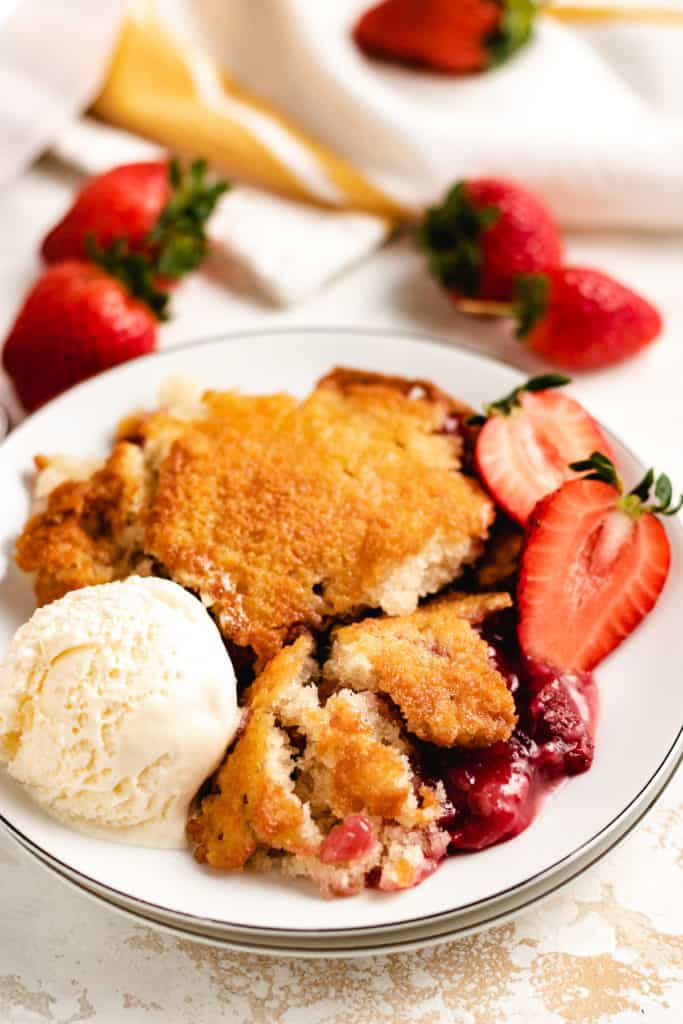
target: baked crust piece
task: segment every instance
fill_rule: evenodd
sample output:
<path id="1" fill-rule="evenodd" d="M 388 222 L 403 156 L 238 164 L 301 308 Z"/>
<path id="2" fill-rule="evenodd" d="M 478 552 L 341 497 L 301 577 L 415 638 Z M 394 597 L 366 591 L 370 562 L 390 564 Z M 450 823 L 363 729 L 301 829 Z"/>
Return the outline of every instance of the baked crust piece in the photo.
<path id="1" fill-rule="evenodd" d="M 299 713 L 308 705 L 317 705 L 316 689 L 312 683 L 318 669 L 312 659 L 313 643 L 311 638 L 302 636 L 295 644 L 284 649 L 265 669 L 251 689 L 246 724 L 216 777 L 216 792 L 204 798 L 199 815 L 191 819 L 188 825 L 188 835 L 196 843 L 195 858 L 220 869 L 235 869 L 243 867 L 259 845 L 305 855 L 315 853 L 323 837 L 310 816 L 310 810 L 296 794 L 291 776 L 294 770 L 294 750 L 285 731 L 278 723 L 275 715 L 293 701 Z"/>
<path id="2" fill-rule="evenodd" d="M 340 690 L 321 705 L 311 636 L 302 636 L 292 645 L 283 649 L 267 666 L 250 689 L 246 726 L 216 776 L 214 792 L 203 798 L 199 811 L 188 823 L 188 836 L 196 844 L 195 859 L 220 869 L 240 869 L 257 853 L 253 863 L 262 868 L 277 865 L 289 874 L 310 876 L 329 894 L 349 893 L 363 887 L 367 872 L 377 868 L 386 888 L 399 888 L 414 884 L 445 854 L 447 840 L 437 824 L 448 808 L 442 786 L 422 784 L 415 774 L 410 761 L 411 748 L 390 708 L 377 695 Z M 372 826 L 372 844 L 361 856 L 342 863 L 327 863 L 322 852 L 329 831 L 355 814 L 362 814 Z M 411 850 L 404 864 L 400 851 Z"/>
<path id="3" fill-rule="evenodd" d="M 44 508 L 29 519 L 17 543 L 15 557 L 19 568 L 36 575 L 34 584 L 37 601 L 41 605 L 56 599 L 73 589 L 107 582 L 133 574 L 146 575 L 151 571 L 151 562 L 143 553 L 144 520 L 149 496 L 149 485 L 143 452 L 137 446 L 124 442 L 115 445 L 111 454 L 102 467 L 85 479 L 70 479 L 60 483 L 47 494 L 41 494 L 41 476 L 54 471 L 53 460 L 39 455 L 35 461 L 39 473 L 37 490 Z"/>
<path id="4" fill-rule="evenodd" d="M 398 889 L 415 885 L 435 868 L 445 854 L 449 839 L 440 823 L 449 810 L 443 786 L 422 781 L 415 766 L 419 752 L 405 728 L 431 742 L 480 746 L 509 738 L 515 723 L 514 704 L 504 680 L 490 663 L 488 647 L 472 626 L 512 603 L 507 593 L 445 596 L 407 616 L 366 620 L 334 631 L 330 657 L 320 671 L 312 637 L 304 635 L 275 655 L 247 692 L 246 726 L 215 777 L 213 791 L 203 799 L 187 828 L 197 860 L 223 870 L 239 869 L 248 864 L 262 870 L 277 869 L 292 877 L 309 877 L 328 895 L 348 895 L 365 887 L 369 873 L 381 889 Z M 371 841 L 355 855 L 331 863 L 328 853 L 330 837 L 360 816 L 371 831 Z"/>
<path id="5" fill-rule="evenodd" d="M 47 496 L 46 510 L 28 522 L 17 548 L 17 562 L 24 570 L 37 573 L 37 597 L 44 604 L 70 589 L 138 573 L 141 562 L 199 594 L 231 644 L 253 649 L 260 668 L 301 628 L 318 630 L 331 620 L 350 618 L 371 607 L 396 615 L 412 611 L 421 597 L 439 590 L 480 555 L 495 509 L 477 482 L 460 471 L 462 438 L 456 426 L 467 409 L 429 384 L 339 368 L 324 378 L 303 402 L 287 395 L 247 396 L 232 392 L 209 392 L 181 416 L 166 408 L 128 418 L 107 464 L 86 481 L 64 483 Z"/>
<path id="6" fill-rule="evenodd" d="M 491 613 L 512 606 L 511 598 L 505 592 L 476 595 L 450 594 L 419 608 L 411 615 L 392 618 L 369 619 L 335 630 L 330 657 L 324 668 L 325 682 L 359 691 L 369 691 L 387 695 L 400 710 L 409 731 L 422 740 L 441 746 L 483 747 L 510 738 L 516 722 L 514 701 L 505 680 L 491 662 L 488 646 L 473 627 Z"/>
<path id="7" fill-rule="evenodd" d="M 247 397 L 234 393 L 210 393 L 204 397 L 208 415 L 184 430 L 160 465 L 158 485 L 151 506 L 146 535 L 146 549 L 180 583 L 199 592 L 214 613 L 225 636 L 238 645 L 253 647 L 261 665 L 278 651 L 294 626 L 318 629 L 330 618 L 353 616 L 365 608 L 379 607 L 393 615 L 414 609 L 420 596 L 440 589 L 481 553 L 494 508 L 477 483 L 459 472 L 459 439 L 439 431 L 460 406 L 419 384 L 420 397 L 410 398 L 413 382 L 394 383 L 373 375 L 339 371 L 328 376 L 301 404 L 289 396 Z"/>

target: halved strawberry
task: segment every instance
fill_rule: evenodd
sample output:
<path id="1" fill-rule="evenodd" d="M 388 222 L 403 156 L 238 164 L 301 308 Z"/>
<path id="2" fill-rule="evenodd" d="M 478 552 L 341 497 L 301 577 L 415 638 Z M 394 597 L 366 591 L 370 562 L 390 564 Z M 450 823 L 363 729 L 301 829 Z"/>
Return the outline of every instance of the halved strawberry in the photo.
<path id="1" fill-rule="evenodd" d="M 670 548 L 667 534 L 657 516 L 677 513 L 681 504 L 671 507 L 672 487 L 664 474 L 655 479 L 652 469 L 632 492 L 624 496 L 622 484 L 610 460 L 597 451 L 588 460 L 575 463 L 572 468 L 580 472 L 592 470 L 586 478 L 568 481 L 537 505 L 530 519 L 521 561 L 517 595 L 519 641 L 525 655 L 561 670 L 589 671 L 626 638 L 655 604 L 667 578 L 670 562 Z M 656 503 L 647 505 L 654 482 Z"/>
<path id="2" fill-rule="evenodd" d="M 512 519 L 524 526 L 539 499 L 557 489 L 565 480 L 579 475 L 568 465 L 576 460 L 585 459 L 597 449 L 612 457 L 609 443 L 595 421 L 575 399 L 553 390 L 569 382 L 568 378 L 554 374 L 531 379 L 504 398 L 485 407 L 486 417 L 472 417 L 470 423 L 483 423 L 475 447 L 475 467 L 482 481 L 494 499 Z"/>

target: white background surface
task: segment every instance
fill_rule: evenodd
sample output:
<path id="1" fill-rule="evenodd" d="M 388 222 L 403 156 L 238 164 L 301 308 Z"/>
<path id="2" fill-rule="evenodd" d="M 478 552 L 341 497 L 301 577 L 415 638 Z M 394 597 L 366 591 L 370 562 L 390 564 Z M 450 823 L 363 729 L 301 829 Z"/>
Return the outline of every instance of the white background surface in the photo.
<path id="1" fill-rule="evenodd" d="M 679 775 L 650 820 L 622 848 L 548 904 L 491 933 L 428 952 L 348 964 L 304 964 L 223 953 L 154 935 L 68 891 L 0 837 L 0 1022 L 10 1024 L 40 1021 L 186 1021 L 201 1024 L 222 1020 L 325 1024 L 396 1021 L 537 1024 L 568 1022 L 675 1024 L 683 1011 L 683 860 L 682 785 Z M 570 238 L 569 255 L 573 262 L 593 263 L 637 286 L 661 307 L 668 321 L 664 337 L 639 361 L 574 382 L 578 395 L 645 459 L 668 471 L 680 488 L 683 483 L 683 409 L 681 405 L 683 302 L 681 275 L 683 240 L 679 236 L 585 235 Z M 424 274 L 421 261 L 406 242 L 398 242 L 302 307 L 278 313 L 212 283 L 207 275 L 197 276 L 174 295 L 175 320 L 162 331 L 165 346 L 245 326 L 304 323 L 391 326 L 430 331 L 447 338 L 457 320 L 448 301 Z M 30 172 L 0 202 L 0 332 L 4 335 L 20 297 L 37 270 L 37 245 L 48 226 L 63 212 L 75 180 L 46 164 Z M 470 333 L 483 349 L 533 372 L 540 366 L 498 327 L 476 323 Z"/>

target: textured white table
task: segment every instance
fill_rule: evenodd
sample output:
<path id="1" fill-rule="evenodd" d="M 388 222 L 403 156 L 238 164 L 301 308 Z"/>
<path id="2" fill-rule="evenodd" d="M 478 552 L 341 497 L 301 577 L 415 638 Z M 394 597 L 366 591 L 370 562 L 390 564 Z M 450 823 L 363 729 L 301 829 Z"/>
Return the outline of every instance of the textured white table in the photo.
<path id="1" fill-rule="evenodd" d="M 253 1022 L 257 1024 L 523 1024 L 678 1024 L 683 1018 L 683 775 L 679 774 L 650 816 L 619 849 L 547 902 L 505 926 L 425 952 L 346 962 L 277 960 L 227 953 L 153 932 L 89 901 L 46 873 L 0 835 L 0 1024 L 32 1024 L 36 1022 L 118 1024 Z M 683 372 L 683 240 L 679 237 L 583 236 L 569 239 L 572 261 L 594 263 L 637 285 L 660 305 L 667 317 L 666 335 L 644 358 L 621 369 L 577 380 L 574 390 L 643 457 L 668 470 L 680 488 L 683 484 L 683 404 L 680 395 Z M 450 305 L 423 273 L 420 260 L 405 243 L 398 243 L 300 308 L 282 314 L 197 276 L 174 296 L 175 320 L 163 329 L 165 346 L 246 326 L 345 324 L 389 326 L 432 332 L 448 338 L 457 322 Z M 46 227 L 63 211 L 73 181 L 49 164 L 31 171 L 0 203 L 0 335 L 4 336 L 19 298 L 37 269 L 36 246 Z M 486 350 L 533 372 L 539 365 L 497 328 L 472 325 L 472 340 Z"/>

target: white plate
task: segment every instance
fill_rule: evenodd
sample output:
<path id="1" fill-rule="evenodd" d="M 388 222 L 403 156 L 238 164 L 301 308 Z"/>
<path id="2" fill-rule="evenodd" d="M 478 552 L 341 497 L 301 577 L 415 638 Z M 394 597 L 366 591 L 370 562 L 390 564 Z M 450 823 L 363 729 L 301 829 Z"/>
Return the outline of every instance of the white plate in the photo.
<path id="1" fill-rule="evenodd" d="M 222 947 L 256 954 L 306 958 L 345 958 L 401 952 L 437 945 L 470 935 L 486 928 L 500 925 L 522 911 L 538 905 L 599 860 L 625 837 L 649 810 L 677 768 L 677 761 L 670 761 L 667 774 L 658 773 L 644 793 L 616 823 L 564 864 L 550 869 L 533 882 L 515 888 L 507 895 L 478 904 L 470 908 L 391 928 L 374 928 L 332 933 L 323 932 L 279 933 L 230 928 L 220 924 L 147 907 L 134 900 L 129 900 L 91 882 L 86 887 L 76 873 L 71 872 L 11 832 L 17 843 L 70 886 L 98 902 L 109 906 L 125 917 L 148 925 L 163 932 Z"/>
<path id="2" fill-rule="evenodd" d="M 310 887 L 247 873 L 222 876 L 197 865 L 187 853 L 126 847 L 74 833 L 41 812 L 12 781 L 0 772 L 0 811 L 7 826 L 27 846 L 84 888 L 152 918 L 232 942 L 257 942 L 278 947 L 322 941 L 344 945 L 354 932 L 359 945 L 381 944 L 383 936 L 456 926 L 459 920 L 484 920 L 499 908 L 522 902 L 525 892 L 538 898 L 539 886 L 549 889 L 601 848 L 610 845 L 667 780 L 682 750 L 683 693 L 678 673 L 683 653 L 680 613 L 682 596 L 683 537 L 679 522 L 669 523 L 673 554 L 672 575 L 655 612 L 599 670 L 601 710 L 594 767 L 562 788 L 532 827 L 514 840 L 479 853 L 452 858 L 418 888 L 399 894 L 367 893 L 347 900 L 323 901 Z M 28 420 L 0 448 L 0 489 L 4 511 L 0 525 L 0 552 L 8 556 L 28 510 L 26 482 L 35 452 L 66 452 L 85 455 L 104 451 L 117 419 L 137 406 L 154 404 L 159 384 L 171 373 L 190 372 L 212 387 L 237 387 L 250 392 L 286 390 L 303 395 L 321 374 L 337 363 L 431 379 L 476 406 L 508 391 L 520 381 L 519 373 L 476 354 L 393 333 L 311 329 L 242 334 L 169 351 L 119 368 L 74 389 Z M 34 607 L 29 583 L 12 567 L 0 587 L 0 649 Z M 643 468 L 622 445 L 614 444 L 626 481 L 635 480 Z"/>

